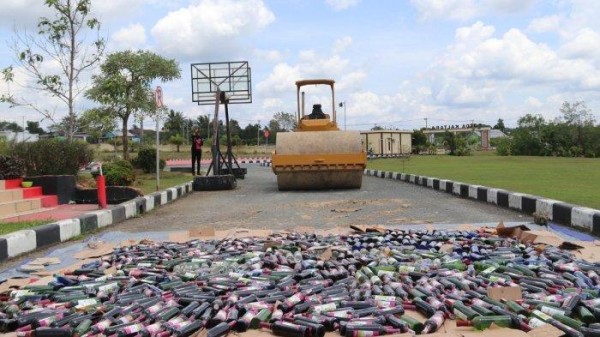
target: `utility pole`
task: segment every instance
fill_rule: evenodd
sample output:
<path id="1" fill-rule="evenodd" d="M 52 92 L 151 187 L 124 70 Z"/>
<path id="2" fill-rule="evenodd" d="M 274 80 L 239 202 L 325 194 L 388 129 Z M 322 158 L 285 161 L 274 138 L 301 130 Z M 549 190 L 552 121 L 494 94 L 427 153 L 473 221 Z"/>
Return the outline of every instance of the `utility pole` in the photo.
<path id="1" fill-rule="evenodd" d="M 426 130 L 428 127 L 428 123 L 427 125 L 428 119 L 429 118 L 424 118 L 426 126 L 425 127 Z"/>
<path id="2" fill-rule="evenodd" d="M 344 131 L 346 131 L 347 130 L 346 125 L 346 101 L 344 101 L 339 103 L 339 107 L 343 107 L 344 109 Z"/>
<path id="3" fill-rule="evenodd" d="M 260 120 L 258 120 L 257 133 L 257 146 L 261 145 L 260 144 Z"/>

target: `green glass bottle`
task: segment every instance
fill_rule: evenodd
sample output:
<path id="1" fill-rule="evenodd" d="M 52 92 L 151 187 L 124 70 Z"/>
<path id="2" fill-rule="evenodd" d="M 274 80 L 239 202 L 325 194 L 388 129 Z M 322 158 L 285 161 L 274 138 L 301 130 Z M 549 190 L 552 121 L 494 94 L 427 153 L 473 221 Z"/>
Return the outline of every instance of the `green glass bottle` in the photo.
<path id="1" fill-rule="evenodd" d="M 250 328 L 252 329 L 256 329 L 260 327 L 261 323 L 269 322 L 268 321 L 271 315 L 271 311 L 268 309 L 262 309 L 253 317 L 250 323 Z"/>
<path id="2" fill-rule="evenodd" d="M 409 326 L 409 328 L 417 333 L 420 333 L 424 328 L 424 324 L 412 317 L 407 315 L 403 315 L 399 318 L 403 321 Z"/>
<path id="3" fill-rule="evenodd" d="M 480 316 L 476 317 L 472 320 L 468 321 L 462 320 L 457 320 L 456 323 L 457 327 L 470 326 L 477 330 L 484 330 L 490 327 L 492 323 L 500 327 L 510 327 L 512 323 L 511 317 L 504 315 L 496 315 L 494 316 Z"/>

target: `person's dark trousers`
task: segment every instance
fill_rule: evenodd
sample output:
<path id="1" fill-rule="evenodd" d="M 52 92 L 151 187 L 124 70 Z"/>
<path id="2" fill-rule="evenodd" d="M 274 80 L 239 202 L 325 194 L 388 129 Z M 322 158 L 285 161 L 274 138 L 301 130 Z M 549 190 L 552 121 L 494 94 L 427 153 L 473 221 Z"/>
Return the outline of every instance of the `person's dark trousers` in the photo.
<path id="1" fill-rule="evenodd" d="M 192 173 L 198 175 L 200 175 L 200 169 L 201 155 L 201 151 L 192 151 Z"/>

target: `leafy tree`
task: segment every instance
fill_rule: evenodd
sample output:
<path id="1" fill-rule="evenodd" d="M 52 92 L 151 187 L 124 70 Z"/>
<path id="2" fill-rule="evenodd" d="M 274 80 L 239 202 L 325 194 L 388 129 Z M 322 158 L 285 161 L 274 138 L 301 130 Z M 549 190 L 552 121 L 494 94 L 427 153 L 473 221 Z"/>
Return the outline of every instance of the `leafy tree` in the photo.
<path id="1" fill-rule="evenodd" d="M 263 129 L 263 132 L 265 129 L 269 131 L 268 143 L 271 144 L 275 144 L 276 136 L 277 132 L 283 131 L 280 126 L 278 121 L 274 119 L 273 119 L 269 122 L 268 126 Z M 264 140 L 264 136 L 262 132 L 261 131 L 261 136 Z"/>
<path id="2" fill-rule="evenodd" d="M 427 137 L 422 130 L 413 130 L 412 139 L 412 145 L 415 146 L 425 146 L 427 143 Z"/>
<path id="3" fill-rule="evenodd" d="M 231 135 L 232 137 L 235 136 L 239 136 L 241 132 L 241 128 L 238 121 L 234 119 L 230 119 L 230 123 L 229 123 Z"/>
<path id="4" fill-rule="evenodd" d="M 456 154 L 457 144 L 456 136 L 453 132 L 445 131 L 443 135 L 443 141 L 445 146 L 447 146 L 450 152 L 449 154 L 451 155 L 455 155 Z"/>
<path id="5" fill-rule="evenodd" d="M 179 134 L 177 134 L 175 135 L 170 137 L 169 139 L 169 143 L 175 145 L 176 145 L 176 149 L 179 154 L 180 150 L 180 146 L 184 143 L 185 139 Z"/>
<path id="6" fill-rule="evenodd" d="M 258 141 L 257 137 L 261 137 L 260 132 L 261 126 L 258 124 L 248 124 L 241 132 L 240 136 L 245 143 L 248 144 L 256 144 L 258 145 L 257 141 Z"/>
<path id="7" fill-rule="evenodd" d="M 115 116 L 114 112 L 110 109 L 106 108 L 93 108 L 85 111 L 79 119 L 80 128 L 88 133 L 93 137 L 98 139 L 108 132 L 111 132 L 115 130 Z"/>
<path id="8" fill-rule="evenodd" d="M 496 129 L 502 131 L 504 133 L 506 129 L 503 119 L 499 118 L 497 122 L 493 127 L 493 129 Z"/>
<path id="9" fill-rule="evenodd" d="M 560 111 L 563 115 L 563 117 L 567 124 L 576 128 L 576 136 L 578 145 L 580 148 L 582 153 L 586 153 L 586 144 L 585 139 L 586 133 L 586 129 L 594 126 L 595 120 L 590 110 L 583 101 L 578 101 L 572 104 L 566 101 L 561 105 Z"/>
<path id="10" fill-rule="evenodd" d="M 93 87 L 86 92 L 87 97 L 101 104 L 106 108 L 110 108 L 122 122 L 123 138 L 123 159 L 129 158 L 126 132 L 129 118 L 133 112 L 149 111 L 153 110 L 154 100 L 150 95 L 152 81 L 158 79 L 162 81 L 169 81 L 180 77 L 180 70 L 175 60 L 167 59 L 148 51 L 124 51 L 109 54 L 101 66 L 101 74 L 93 76 Z"/>
<path id="11" fill-rule="evenodd" d="M 282 112 L 278 112 L 273 115 L 273 119 L 277 121 L 279 125 L 280 129 L 280 131 L 291 131 L 297 128 L 297 120 L 295 115 L 290 113 Z"/>
<path id="12" fill-rule="evenodd" d="M 383 130 L 385 129 L 381 126 L 376 124 L 375 126 L 371 128 L 372 131 L 376 131 Z"/>
<path id="13" fill-rule="evenodd" d="M 26 32 L 16 32 L 13 49 L 16 55 L 18 65 L 22 67 L 30 78 L 34 89 L 48 94 L 59 99 L 66 107 L 67 113 L 66 130 L 67 137 L 71 139 L 76 127 L 78 113 L 75 109 L 75 102 L 86 88 L 82 84 L 81 78 L 84 73 L 93 69 L 100 60 L 104 51 L 105 42 L 103 38 L 99 37 L 100 23 L 96 18 L 90 16 L 91 10 L 91 0 L 44 0 L 45 5 L 51 9 L 53 17 L 39 17 L 37 36 Z M 8 102 L 12 107 L 23 106 L 31 108 L 40 113 L 46 118 L 56 123 L 54 119 L 54 109 L 48 110 L 31 101 L 26 97 L 15 97 L 10 92 L 0 95 L 0 102 Z M 14 81 L 13 65 L 2 70 L 5 82 L 10 82 Z M 54 67 L 47 67 L 45 64 L 50 62 L 59 65 L 58 70 Z M 95 36 L 92 42 L 88 41 L 91 35 Z"/>
<path id="14" fill-rule="evenodd" d="M 40 135 L 45 133 L 45 131 L 39 126 L 39 122 L 35 121 L 27 121 L 27 125 L 26 129 L 29 133 L 34 134 L 40 134 Z"/>
<path id="15" fill-rule="evenodd" d="M 15 122 L 0 121 L 0 130 L 5 130 L 15 132 L 22 132 L 23 130 L 23 128 Z"/>

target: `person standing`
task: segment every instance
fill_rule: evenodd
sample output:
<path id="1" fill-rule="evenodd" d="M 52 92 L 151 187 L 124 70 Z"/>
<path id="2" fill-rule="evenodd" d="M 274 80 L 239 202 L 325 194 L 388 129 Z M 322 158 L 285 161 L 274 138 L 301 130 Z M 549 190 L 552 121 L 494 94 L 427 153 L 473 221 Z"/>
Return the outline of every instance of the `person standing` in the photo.
<path id="1" fill-rule="evenodd" d="M 203 140 L 201 136 L 198 128 L 195 128 L 192 137 L 191 153 L 192 157 L 192 175 L 200 175 L 200 166 L 202 151 Z"/>

